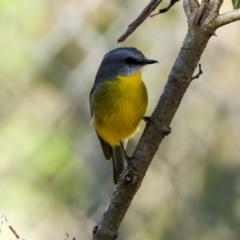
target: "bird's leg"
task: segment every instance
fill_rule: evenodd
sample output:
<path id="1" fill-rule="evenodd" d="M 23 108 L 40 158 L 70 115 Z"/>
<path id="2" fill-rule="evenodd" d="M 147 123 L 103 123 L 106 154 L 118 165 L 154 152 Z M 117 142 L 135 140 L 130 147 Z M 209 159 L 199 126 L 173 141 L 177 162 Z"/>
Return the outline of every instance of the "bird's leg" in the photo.
<path id="1" fill-rule="evenodd" d="M 130 162 L 132 157 L 127 155 L 123 145 L 122 141 L 120 142 L 122 149 L 122 150 L 124 153 L 125 158 L 128 166 L 129 166 L 129 162 Z"/>
<path id="2" fill-rule="evenodd" d="M 156 126 L 157 126 L 155 122 L 152 120 L 150 116 L 144 116 L 143 119 L 146 123 L 149 122 Z"/>
<path id="3" fill-rule="evenodd" d="M 122 141 L 120 142 L 122 150 L 124 153 L 124 154 L 126 161 L 129 157 L 126 153 L 126 152 L 123 145 Z"/>
<path id="4" fill-rule="evenodd" d="M 131 162 L 132 156 L 129 156 L 127 155 L 122 142 L 120 142 L 121 144 L 122 150 L 124 153 L 125 157 L 128 167 L 133 168 L 131 164 Z"/>
<path id="5" fill-rule="evenodd" d="M 134 164 L 132 164 L 133 157 L 132 156 L 128 156 L 126 153 L 122 142 L 120 142 L 121 144 L 122 150 L 124 151 L 125 157 L 127 164 L 128 171 L 126 175 L 125 176 L 125 182 L 127 183 L 131 183 L 133 184 L 137 182 L 138 177 L 139 173 L 138 175 L 138 170 Z"/>

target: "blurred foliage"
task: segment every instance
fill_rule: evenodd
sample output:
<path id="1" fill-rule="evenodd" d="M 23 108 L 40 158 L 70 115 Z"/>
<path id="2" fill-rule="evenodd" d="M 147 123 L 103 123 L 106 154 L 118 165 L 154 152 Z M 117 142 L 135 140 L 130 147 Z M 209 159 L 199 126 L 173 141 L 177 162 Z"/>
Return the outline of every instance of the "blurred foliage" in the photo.
<path id="1" fill-rule="evenodd" d="M 240 8 L 240 0 L 232 0 L 232 2 L 234 9 L 236 9 Z"/>
<path id="2" fill-rule="evenodd" d="M 0 7 L 0 143 L 1 147 L 0 158 L 0 212 L 4 213 L 22 238 L 27 239 L 64 239 L 67 231 L 72 239 L 90 239 L 92 229 L 102 214 L 114 189 L 112 178 L 112 167 L 104 159 L 98 140 L 90 123 L 88 97 L 97 69 L 104 54 L 111 49 L 122 46 L 134 46 L 142 50 L 146 56 L 159 60 L 160 64 L 144 70 L 144 77 L 149 93 L 149 103 L 148 114 L 152 112 L 160 95 L 187 30 L 187 23 L 181 5 L 177 4 L 166 14 L 147 19 L 133 34 L 127 41 L 119 45 L 117 39 L 145 6 L 147 1 L 112 1 L 94 0 L 90 1 L 64 0 L 0 0 Z M 237 40 L 240 36 L 238 21 L 217 31 L 218 38 L 212 38 L 201 60 L 204 74 L 190 86 L 172 123 L 172 134 L 165 139 L 158 152 L 137 195 L 132 204 L 121 226 L 119 239 L 208 240 L 240 240 L 240 156 L 239 152 L 240 136 L 240 106 L 239 61 L 240 51 Z M 128 155 L 132 153 L 142 130 L 129 142 Z M 0 239 L 9 239 L 11 233 L 7 227 L 3 226 Z M 222 12 L 232 10 L 231 2 L 224 1 Z M 161 7 L 168 5 L 166 0 Z"/>

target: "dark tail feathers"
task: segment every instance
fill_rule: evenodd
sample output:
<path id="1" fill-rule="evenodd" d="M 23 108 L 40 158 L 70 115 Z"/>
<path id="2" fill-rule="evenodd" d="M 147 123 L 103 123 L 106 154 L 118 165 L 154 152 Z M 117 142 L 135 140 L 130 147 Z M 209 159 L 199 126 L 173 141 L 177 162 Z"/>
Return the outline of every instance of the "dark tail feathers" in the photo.
<path id="1" fill-rule="evenodd" d="M 124 165 L 125 157 L 124 148 L 123 150 L 122 146 L 117 146 L 113 147 L 113 154 L 112 158 L 113 164 L 113 173 L 114 183 L 117 184 L 119 176 L 123 171 L 124 169 Z"/>

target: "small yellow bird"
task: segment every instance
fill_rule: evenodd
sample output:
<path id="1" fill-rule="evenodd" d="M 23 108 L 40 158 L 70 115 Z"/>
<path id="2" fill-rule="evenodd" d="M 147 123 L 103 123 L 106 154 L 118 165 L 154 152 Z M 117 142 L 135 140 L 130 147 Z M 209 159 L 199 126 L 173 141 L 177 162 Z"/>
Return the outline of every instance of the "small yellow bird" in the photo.
<path id="1" fill-rule="evenodd" d="M 147 90 L 142 80 L 141 71 L 143 66 L 149 64 L 157 63 L 159 61 L 147 59 L 137 48 L 129 47 L 131 48 L 117 48 L 107 53 L 104 57 L 98 70 L 93 87 L 90 93 L 90 106 L 93 125 L 100 141 L 106 160 L 112 159 L 113 163 L 113 169 L 114 183 L 117 184 L 118 179 L 124 168 L 124 159 L 127 157 L 123 147 L 123 142 L 128 140 L 137 130 L 140 122 L 144 117 L 148 103 L 148 99 Z"/>

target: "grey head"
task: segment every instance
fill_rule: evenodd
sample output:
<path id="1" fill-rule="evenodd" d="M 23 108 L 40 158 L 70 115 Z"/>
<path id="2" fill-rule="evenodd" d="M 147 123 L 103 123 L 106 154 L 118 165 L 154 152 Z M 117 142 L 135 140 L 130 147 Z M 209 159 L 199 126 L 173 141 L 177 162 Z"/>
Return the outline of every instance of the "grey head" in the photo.
<path id="1" fill-rule="evenodd" d="M 142 52 L 135 48 L 131 47 L 127 48 L 118 48 L 111 51 L 106 54 L 103 59 L 99 68 L 96 76 L 95 83 L 96 84 L 105 80 L 115 80 L 118 75 L 124 75 L 122 76 L 131 75 L 136 71 L 139 71 L 144 65 L 149 64 L 157 63 L 159 61 L 147 59 L 143 54 Z"/>

